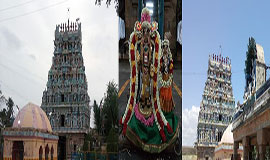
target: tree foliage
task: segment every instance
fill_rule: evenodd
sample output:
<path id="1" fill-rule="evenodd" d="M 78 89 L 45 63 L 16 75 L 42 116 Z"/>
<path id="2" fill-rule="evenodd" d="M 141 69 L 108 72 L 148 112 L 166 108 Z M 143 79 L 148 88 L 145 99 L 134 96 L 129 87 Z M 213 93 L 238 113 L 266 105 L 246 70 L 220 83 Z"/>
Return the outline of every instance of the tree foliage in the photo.
<path id="1" fill-rule="evenodd" d="M 114 81 L 110 81 L 107 86 L 107 89 L 106 94 L 104 100 L 102 112 L 102 114 L 104 117 L 105 123 L 104 121 L 105 126 L 105 130 L 104 131 L 107 136 L 112 127 L 114 128 L 118 128 L 118 89 L 116 84 Z"/>
<path id="2" fill-rule="evenodd" d="M 6 101 L 6 99 L 4 95 L 3 96 L 1 89 L 0 92 L 0 104 Z"/>
<path id="3" fill-rule="evenodd" d="M 117 152 L 118 150 L 118 137 L 117 130 L 115 128 L 111 128 L 108 135 L 106 140 L 107 144 L 107 152 Z"/>
<path id="4" fill-rule="evenodd" d="M 10 96 L 7 100 L 5 97 L 2 93 L 0 89 L 0 106 L 4 105 L 2 104 L 6 105 L 6 108 L 2 108 L 0 111 L 0 127 L 3 128 L 7 127 L 11 127 L 15 118 L 14 115 L 14 109 L 15 105 L 11 97 Z"/>
<path id="5" fill-rule="evenodd" d="M 94 138 L 93 140 L 94 134 L 88 134 L 92 136 L 92 139 L 86 137 L 85 140 L 85 144 L 84 142 L 83 149 L 84 151 L 89 150 L 88 145 L 89 143 L 92 144 L 91 141 L 96 142 L 101 142 L 101 137 L 102 137 L 106 138 L 107 146 L 108 151 L 114 151 L 117 146 L 118 134 L 117 135 L 118 125 L 118 90 L 117 85 L 114 81 L 110 81 L 107 85 L 107 89 L 104 97 L 98 106 L 97 102 L 94 99 L 93 112 L 94 110 L 95 128 L 97 131 L 98 135 L 98 139 L 94 140 Z"/>
<path id="6" fill-rule="evenodd" d="M 105 2 L 107 7 L 108 7 L 114 4 L 115 6 L 116 11 L 118 16 L 122 18 L 123 19 L 124 19 L 125 5 L 125 0 L 112 0 L 114 1 L 110 0 L 106 0 Z M 101 6 L 102 5 L 102 1 L 104 0 L 95 0 L 95 5 Z"/>
<path id="7" fill-rule="evenodd" d="M 257 57 L 256 53 L 257 53 L 256 47 L 256 43 L 254 38 L 252 37 L 249 38 L 248 51 L 246 53 L 245 70 L 244 70 L 246 77 L 246 85 L 248 85 L 252 80 L 252 76 L 251 78 L 253 67 L 253 63 L 254 61 Z"/>
<path id="8" fill-rule="evenodd" d="M 106 0 L 106 2 L 105 2 L 108 8 L 112 3 L 112 0 Z M 95 5 L 99 5 L 99 7 L 102 3 L 102 0 L 96 0 L 95 3 Z M 114 7 L 117 7 L 119 2 L 119 0 L 115 0 L 113 1 L 116 6 Z M 120 1 L 121 1 L 122 0 L 120 0 Z"/>
<path id="9" fill-rule="evenodd" d="M 101 116 L 101 110 L 100 106 L 97 105 L 96 100 L 94 100 L 93 111 L 94 109 L 94 116 L 95 122 L 94 120 L 95 126 L 96 131 L 97 129 L 98 136 L 101 132 L 102 121 Z"/>
<path id="10" fill-rule="evenodd" d="M 92 134 L 88 133 L 85 137 L 83 146 L 82 147 L 82 151 L 90 151 L 93 149 L 88 147 L 90 146 L 91 148 L 92 143 L 96 140 L 94 139 Z"/>

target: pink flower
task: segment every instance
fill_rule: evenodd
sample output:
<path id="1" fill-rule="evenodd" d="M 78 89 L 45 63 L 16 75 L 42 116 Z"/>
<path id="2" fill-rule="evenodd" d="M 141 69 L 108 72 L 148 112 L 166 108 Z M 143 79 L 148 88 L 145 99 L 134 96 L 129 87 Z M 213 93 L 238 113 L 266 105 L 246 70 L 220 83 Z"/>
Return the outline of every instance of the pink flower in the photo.
<path id="1" fill-rule="evenodd" d="M 141 15 L 141 22 L 148 21 L 150 23 L 151 22 L 151 18 L 149 14 L 147 13 L 145 13 Z"/>
<path id="2" fill-rule="evenodd" d="M 134 108 L 135 115 L 137 119 L 145 125 L 148 126 L 152 126 L 154 122 L 154 116 L 152 112 L 151 116 L 147 119 L 145 119 L 145 118 L 140 112 L 138 106 L 138 104 L 136 104 Z"/>

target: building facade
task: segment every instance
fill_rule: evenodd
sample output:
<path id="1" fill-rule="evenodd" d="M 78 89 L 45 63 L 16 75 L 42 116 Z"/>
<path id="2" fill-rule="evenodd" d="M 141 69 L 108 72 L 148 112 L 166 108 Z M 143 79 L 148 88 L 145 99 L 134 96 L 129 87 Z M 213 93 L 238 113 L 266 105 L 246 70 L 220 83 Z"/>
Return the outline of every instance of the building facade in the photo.
<path id="1" fill-rule="evenodd" d="M 261 160 L 270 159 L 270 107 L 270 79 L 266 79 L 266 69 L 268 68 L 265 63 L 263 47 L 258 44 L 256 44 L 254 39 L 250 37 L 249 41 L 248 50 L 249 55 L 254 55 L 254 57 L 250 56 L 247 56 L 246 64 L 246 69 L 251 72 L 246 72 L 246 86 L 244 94 L 244 103 L 239 106 L 237 111 L 234 117 L 232 128 L 234 140 L 234 160 L 239 159 L 239 146 L 243 145 L 243 155 L 244 159 L 257 159 Z M 247 65 L 248 64 L 253 64 L 251 65 Z"/>
<path id="2" fill-rule="evenodd" d="M 58 150 L 57 151 L 58 140 L 58 136 L 53 132 L 49 121 L 46 115 L 42 109 L 38 106 L 32 103 L 29 103 L 21 109 L 15 119 L 12 127 L 4 129 L 3 133 L 4 141 L 4 160 L 21 160 L 25 159 L 34 160 L 57 160 L 57 156 Z"/>
<path id="3" fill-rule="evenodd" d="M 231 80 L 231 60 L 227 57 L 225 58 L 220 55 L 209 55 L 207 78 L 201 101 L 199 115 L 198 119 L 197 134 L 197 140 L 196 144 L 197 148 L 197 155 L 198 159 L 214 159 L 214 152 L 215 148 L 218 144 L 222 137 L 223 133 L 232 120 L 232 116 L 234 111 L 235 101 L 233 95 Z"/>
<path id="4" fill-rule="evenodd" d="M 231 123 L 224 132 L 220 142 L 218 144 L 215 149 L 215 154 L 214 159 L 217 160 L 232 160 L 233 158 L 233 146 L 234 142 L 232 130 L 232 123 Z M 237 158 L 243 160 L 243 148 L 240 144 L 238 151 L 239 155 L 239 158 Z"/>
<path id="5" fill-rule="evenodd" d="M 89 132 L 90 124 L 90 99 L 87 91 L 88 89 L 84 63 L 82 53 L 82 40 L 81 23 L 77 22 L 69 22 L 67 23 L 56 25 L 54 45 L 54 54 L 52 60 L 52 65 L 48 74 L 48 80 L 45 91 L 43 93 L 41 108 L 46 112 L 52 126 L 53 131 L 59 134 L 59 154 L 60 159 L 70 158 L 72 153 L 80 150 L 84 142 L 85 135 Z"/>

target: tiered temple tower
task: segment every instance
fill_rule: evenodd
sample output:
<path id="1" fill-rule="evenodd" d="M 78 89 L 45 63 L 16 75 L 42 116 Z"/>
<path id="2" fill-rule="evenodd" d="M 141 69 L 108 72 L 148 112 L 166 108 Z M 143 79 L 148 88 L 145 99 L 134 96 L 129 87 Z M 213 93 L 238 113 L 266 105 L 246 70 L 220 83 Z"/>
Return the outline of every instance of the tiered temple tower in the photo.
<path id="1" fill-rule="evenodd" d="M 209 55 L 207 78 L 200 106 L 200 110 L 198 119 L 197 134 L 197 153 L 198 159 L 214 159 L 214 151 L 215 147 L 221 139 L 223 133 L 227 127 L 232 121 L 232 118 L 235 106 L 235 100 L 233 96 L 233 92 L 231 82 L 231 60 L 227 57 L 225 58 L 220 55 L 211 54 L 213 55 Z"/>
<path id="2" fill-rule="evenodd" d="M 84 142 L 84 136 L 89 131 L 90 125 L 90 104 L 89 106 L 90 99 L 87 91 L 88 89 L 82 53 L 82 42 L 81 23 L 77 22 L 69 22 L 67 23 L 56 25 L 54 45 L 54 54 L 52 60 L 52 65 L 49 71 L 47 86 L 43 94 L 41 107 L 45 112 L 49 119 L 54 132 L 58 133 L 59 137 L 58 150 L 60 154 L 57 156 L 61 159 L 70 158 L 71 152 L 78 151 L 82 146 Z"/>

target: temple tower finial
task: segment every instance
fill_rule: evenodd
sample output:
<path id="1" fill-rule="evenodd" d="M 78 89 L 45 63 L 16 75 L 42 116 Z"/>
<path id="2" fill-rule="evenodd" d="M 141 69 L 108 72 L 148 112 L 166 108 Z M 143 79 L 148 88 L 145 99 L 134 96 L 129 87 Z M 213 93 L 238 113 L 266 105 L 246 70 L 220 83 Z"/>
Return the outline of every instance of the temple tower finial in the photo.
<path id="1" fill-rule="evenodd" d="M 67 16 L 69 22 L 70 16 L 70 8 L 67 8 Z"/>
<path id="2" fill-rule="evenodd" d="M 222 47 L 223 46 L 219 45 L 220 55 L 221 58 L 222 56 Z"/>

